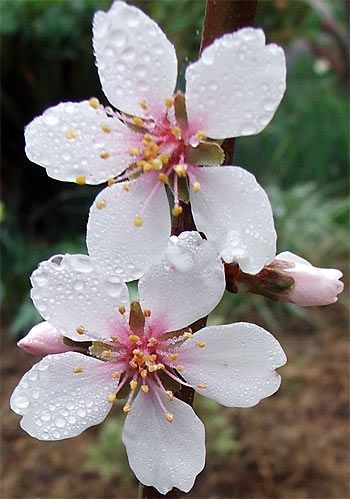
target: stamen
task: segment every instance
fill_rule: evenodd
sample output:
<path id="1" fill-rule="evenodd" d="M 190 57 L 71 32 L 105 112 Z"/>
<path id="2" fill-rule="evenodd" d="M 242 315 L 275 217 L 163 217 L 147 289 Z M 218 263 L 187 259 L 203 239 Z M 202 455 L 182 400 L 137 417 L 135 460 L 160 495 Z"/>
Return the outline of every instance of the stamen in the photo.
<path id="1" fill-rule="evenodd" d="M 167 108 L 171 108 L 174 104 L 174 98 L 172 97 L 167 97 L 164 101 L 164 103 Z"/>
<path id="2" fill-rule="evenodd" d="M 172 422 L 174 418 L 173 414 L 169 413 L 166 413 L 166 417 L 167 421 Z"/>
<path id="3" fill-rule="evenodd" d="M 198 383 L 197 386 L 197 388 L 202 389 L 204 389 L 208 386 L 204 383 Z"/>
<path id="4" fill-rule="evenodd" d="M 89 104 L 92 108 L 97 109 L 99 108 L 100 104 L 99 100 L 97 98 L 93 97 L 89 99 Z"/>
<path id="5" fill-rule="evenodd" d="M 137 381 L 134 379 L 130 381 L 130 389 L 133 391 L 135 391 L 138 385 Z"/>
<path id="6" fill-rule="evenodd" d="M 98 209 L 102 209 L 106 207 L 106 204 L 104 200 L 99 200 L 101 201 L 96 202 L 96 208 Z"/>
<path id="7" fill-rule="evenodd" d="M 145 99 L 144 99 L 142 100 L 141 100 L 139 104 L 141 108 L 141 109 L 146 110 L 148 109 L 148 105 Z"/>
<path id="8" fill-rule="evenodd" d="M 136 126 L 142 127 L 144 126 L 144 122 L 141 118 L 137 117 L 134 117 L 132 118 L 135 125 Z"/>
<path id="9" fill-rule="evenodd" d="M 168 175 L 164 174 L 165 173 L 160 173 L 158 177 L 158 180 L 162 183 L 167 184 L 169 180 Z"/>
<path id="10" fill-rule="evenodd" d="M 86 177 L 83 175 L 81 175 L 76 177 L 76 183 L 81 186 L 86 184 Z"/>
<path id="11" fill-rule="evenodd" d="M 158 158 L 151 160 L 151 164 L 154 170 L 161 170 L 163 168 L 163 164 L 161 160 Z"/>
<path id="12" fill-rule="evenodd" d="M 148 339 L 148 341 L 150 345 L 155 345 L 159 342 L 158 341 L 156 338 L 152 337 Z"/>
<path id="13" fill-rule="evenodd" d="M 110 155 L 109 154 L 107 151 L 102 151 L 99 156 L 100 156 L 101 159 L 108 159 Z"/>
<path id="14" fill-rule="evenodd" d="M 194 335 L 191 332 L 187 331 L 183 333 L 182 338 L 184 339 L 188 339 L 192 337 Z"/>
<path id="15" fill-rule="evenodd" d="M 107 182 L 108 186 L 111 186 L 115 184 L 116 182 L 117 181 L 113 178 L 109 178 Z"/>
<path id="16" fill-rule="evenodd" d="M 172 401 L 174 397 L 173 392 L 170 390 L 166 390 L 167 398 L 168 396 L 169 401 Z"/>
<path id="17" fill-rule="evenodd" d="M 153 138 L 152 137 L 149 133 L 145 133 L 143 137 L 143 143 L 144 145 L 148 145 L 151 142 L 153 142 Z"/>
<path id="18" fill-rule="evenodd" d="M 71 129 L 66 132 L 66 138 L 71 140 L 76 138 L 77 136 L 77 131 L 73 129 Z"/>
<path id="19" fill-rule="evenodd" d="M 201 184 L 197 181 L 196 181 L 192 184 L 192 188 L 194 192 L 199 192 L 201 188 Z"/>
<path id="20" fill-rule="evenodd" d="M 107 125 L 104 124 L 102 125 L 101 126 L 102 131 L 106 133 L 110 133 L 111 131 L 111 127 Z"/>
<path id="21" fill-rule="evenodd" d="M 149 386 L 145 384 L 143 384 L 142 386 L 141 384 L 141 389 L 144 393 L 148 393 L 149 391 Z"/>
<path id="22" fill-rule="evenodd" d="M 137 227 L 141 227 L 143 224 L 143 220 L 140 216 L 136 216 L 134 220 L 134 226 Z"/>
<path id="23" fill-rule="evenodd" d="M 107 398 L 108 402 L 112 404 L 115 402 L 116 398 L 116 394 L 114 393 L 110 393 Z"/>
<path id="24" fill-rule="evenodd" d="M 183 211 L 183 208 L 180 206 L 175 206 L 172 210 L 172 215 L 175 217 L 179 216 Z"/>
<path id="25" fill-rule="evenodd" d="M 185 164 L 178 164 L 174 166 L 173 167 L 174 171 L 176 172 L 179 177 L 186 177 L 187 171 L 187 165 Z"/>
<path id="26" fill-rule="evenodd" d="M 201 139 L 205 139 L 206 137 L 206 135 L 204 131 L 200 130 L 196 133 L 197 138 L 201 140 Z"/>
<path id="27" fill-rule="evenodd" d="M 133 148 L 129 150 L 129 154 L 132 156 L 137 156 L 141 154 L 141 152 L 139 148 Z"/>
<path id="28" fill-rule="evenodd" d="M 124 413 L 126 413 L 130 412 L 131 408 L 131 405 L 128 403 L 126 403 L 123 408 Z"/>
<path id="29" fill-rule="evenodd" d="M 164 153 L 160 155 L 159 158 L 162 162 L 164 166 L 165 165 L 168 164 L 170 157 L 168 154 Z"/>
<path id="30" fill-rule="evenodd" d="M 130 182 L 124 182 L 123 187 L 123 189 L 127 192 L 129 191 L 130 187 Z"/>
<path id="31" fill-rule="evenodd" d="M 120 379 L 121 373 L 119 372 L 113 372 L 111 375 L 112 378 L 115 379 Z"/>
<path id="32" fill-rule="evenodd" d="M 124 315 L 126 311 L 126 309 L 124 305 L 122 305 L 118 307 L 118 312 L 122 315 Z"/>
<path id="33" fill-rule="evenodd" d="M 140 339 L 140 337 L 138 335 L 132 334 L 130 335 L 129 336 L 129 340 L 132 342 L 137 343 Z"/>
<path id="34" fill-rule="evenodd" d="M 179 372 L 183 372 L 184 370 L 184 366 L 180 364 L 181 365 L 178 365 L 174 368 Z"/>
<path id="35" fill-rule="evenodd" d="M 144 379 L 147 377 L 148 373 L 149 372 L 145 369 L 143 369 L 140 373 L 141 377 Z"/>
<path id="36" fill-rule="evenodd" d="M 149 318 L 151 315 L 151 310 L 147 309 L 146 308 L 143 312 L 145 318 Z"/>
<path id="37" fill-rule="evenodd" d="M 73 371 L 75 374 L 79 374 L 83 372 L 83 367 L 79 366 L 75 367 L 74 367 Z"/>
<path id="38" fill-rule="evenodd" d="M 200 341 L 196 343 L 196 346 L 200 348 L 204 348 L 205 346 L 205 342 L 201 341 Z"/>
<path id="39" fill-rule="evenodd" d="M 110 359 L 112 354 L 113 353 L 109 350 L 104 350 L 103 352 L 102 350 L 101 356 L 105 359 Z"/>
<path id="40" fill-rule="evenodd" d="M 179 137 L 181 133 L 181 129 L 178 127 L 174 127 L 171 129 L 171 133 L 176 137 Z"/>
<path id="41" fill-rule="evenodd" d="M 178 353 L 173 353 L 169 354 L 169 358 L 172 362 L 173 361 L 177 360 L 178 356 Z"/>
<path id="42" fill-rule="evenodd" d="M 85 333 L 86 331 L 86 330 L 83 326 L 79 326 L 76 328 L 76 332 L 81 335 Z"/>

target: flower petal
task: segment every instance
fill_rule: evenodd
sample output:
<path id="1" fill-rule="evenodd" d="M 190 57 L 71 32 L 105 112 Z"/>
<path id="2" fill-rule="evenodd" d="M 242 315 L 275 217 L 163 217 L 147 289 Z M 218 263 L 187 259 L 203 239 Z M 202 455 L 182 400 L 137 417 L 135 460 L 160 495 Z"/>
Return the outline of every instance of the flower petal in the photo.
<path id="1" fill-rule="evenodd" d="M 132 133 L 120 120 L 108 116 L 100 105 L 97 109 L 93 107 L 87 101 L 76 103 L 62 103 L 48 109 L 40 116 L 35 118 L 25 129 L 26 152 L 28 158 L 33 162 L 45 167 L 49 176 L 58 180 L 76 182 L 79 177 L 88 184 L 99 184 L 119 174 L 131 163 L 128 151 L 139 142 L 137 134 Z M 102 127 L 108 131 L 103 131 Z"/>
<path id="2" fill-rule="evenodd" d="M 127 192 L 121 184 L 116 184 L 100 192 L 91 208 L 87 228 L 87 247 L 92 260 L 102 267 L 104 266 L 122 280 L 127 281 L 138 279 L 143 273 L 148 265 L 158 260 L 167 246 L 171 229 L 170 221 L 169 206 L 165 190 L 162 184 L 157 184 L 157 180 L 154 174 L 148 174 L 129 184 L 130 188 Z M 139 215 L 148 198 L 150 201 L 142 216 L 143 223 L 141 227 L 135 227 L 134 223 L 135 217 Z M 97 207 L 102 201 L 105 206 L 102 210 Z"/>
<path id="3" fill-rule="evenodd" d="M 199 331 L 182 345 L 179 360 L 185 367 L 183 375 L 187 382 L 191 383 L 198 392 L 228 407 L 249 407 L 255 405 L 262 399 L 271 395 L 276 392 L 280 385 L 280 376 L 273 370 L 285 364 L 286 357 L 279 343 L 272 335 L 262 328 L 256 325 L 247 323 L 238 323 L 228 325 L 207 327 Z M 197 342 L 204 342 L 205 346 L 198 347 Z M 206 384 L 206 388 L 198 388 L 198 384 Z"/>
<path id="4" fill-rule="evenodd" d="M 13 392 L 10 403 L 12 410 L 23 417 L 21 421 L 21 427 L 31 436 L 41 440 L 60 440 L 76 436 L 86 429 L 103 421 L 109 412 L 111 407 L 107 400 L 108 394 L 115 391 L 117 381 L 110 376 L 111 368 L 105 362 L 74 352 L 69 352 L 60 354 L 49 355 L 33 366 L 23 377 Z M 73 372 L 76 367 L 82 368 L 82 372 L 77 373 Z"/>
<path id="5" fill-rule="evenodd" d="M 41 315 L 64 335 L 76 341 L 88 341 L 90 336 L 97 339 L 105 339 L 116 333 L 116 329 L 124 327 L 124 319 L 118 312 L 117 307 L 123 304 L 128 310 L 129 302 L 127 286 L 114 277 L 110 277 L 100 271 L 87 255 L 70 255 L 62 256 L 57 255 L 41 263 L 31 276 L 32 287 L 31 296 L 34 303 Z M 76 327 L 83 327 L 88 335 L 76 333 Z"/>
<path id="6" fill-rule="evenodd" d="M 197 169 L 196 176 L 202 187 L 199 192 L 190 191 L 190 198 L 195 222 L 198 230 L 204 232 L 208 240 L 215 244 L 222 257 L 226 263 L 237 262 L 244 272 L 252 274 L 258 273 L 266 263 L 270 262 L 274 259 L 276 244 L 276 235 L 271 207 L 266 193 L 257 182 L 254 176 L 242 168 L 229 166 L 222 167 L 205 167 Z"/>
<path id="7" fill-rule="evenodd" d="M 285 90 L 286 69 L 284 51 L 275 44 L 265 45 L 265 37 L 262 29 L 244 28 L 234 33 L 224 35 L 204 50 L 199 60 L 187 68 L 186 75 L 186 97 L 188 118 L 190 123 L 195 123 L 211 138 L 235 137 L 256 134 L 266 127 L 272 118 L 281 100 Z"/>
<path id="8" fill-rule="evenodd" d="M 132 406 L 131 412 L 127 415 L 122 436 L 126 448 L 130 466 L 139 481 L 145 485 L 155 487 L 160 493 L 165 494 L 174 487 L 186 492 L 191 489 L 198 473 L 203 469 L 205 462 L 205 432 L 203 424 L 189 405 L 175 398 L 170 402 L 163 392 L 157 387 L 152 388 L 147 394 L 140 391 Z M 172 422 L 168 422 L 152 390 L 157 392 L 168 412 L 175 417 Z"/>
<path id="9" fill-rule="evenodd" d="M 47 322 L 43 321 L 33 326 L 27 334 L 16 344 L 21 348 L 34 355 L 43 355 L 67 352 L 72 349 L 63 343 L 63 336 L 57 329 Z"/>
<path id="10" fill-rule="evenodd" d="M 279 260 L 281 260 L 294 263 L 298 263 L 303 265 L 312 266 L 312 264 L 305 259 L 301 257 L 300 256 L 288 251 L 286 251 L 279 253 L 275 258 Z"/>
<path id="11" fill-rule="evenodd" d="M 225 285 L 223 266 L 217 253 L 213 247 L 196 232 L 184 232 L 178 237 L 172 236 L 164 256 L 159 264 L 151 266 L 139 282 L 139 296 L 142 309 L 151 309 L 150 326 L 162 323 L 163 331 L 169 331 L 180 329 L 209 314 L 219 302 L 224 291 Z"/>
<path id="12" fill-rule="evenodd" d="M 115 1 L 108 12 L 99 11 L 95 14 L 93 26 L 93 42 L 97 65 L 103 90 L 106 96 L 115 107 L 124 112 L 138 116 L 144 116 L 144 111 L 140 106 L 140 102 L 145 98 L 152 115 L 158 115 L 163 106 L 163 100 L 172 95 L 175 87 L 177 75 L 177 62 L 175 50 L 173 46 L 156 23 L 140 10 L 121 1 Z"/>

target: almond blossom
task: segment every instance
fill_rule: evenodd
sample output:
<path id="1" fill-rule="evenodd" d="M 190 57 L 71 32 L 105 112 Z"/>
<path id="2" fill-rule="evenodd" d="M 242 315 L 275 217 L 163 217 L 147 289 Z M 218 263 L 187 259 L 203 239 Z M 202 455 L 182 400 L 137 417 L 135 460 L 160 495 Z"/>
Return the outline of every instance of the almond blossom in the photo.
<path id="1" fill-rule="evenodd" d="M 246 323 L 206 327 L 193 335 L 187 325 L 208 314 L 219 301 L 224 291 L 223 266 L 215 250 L 195 232 L 172 237 L 160 264 L 151 266 L 139 282 L 139 302 L 129 303 L 127 286 L 104 273 L 89 257 L 82 255 L 56 256 L 40 264 L 32 276 L 32 298 L 38 310 L 60 333 L 76 342 L 89 342 L 85 354 L 72 351 L 46 356 L 24 375 L 11 398 L 11 408 L 22 416 L 21 425 L 30 435 L 41 440 L 58 440 L 76 436 L 86 429 L 103 421 L 124 389 L 128 393 L 123 408 L 126 418 L 122 437 L 131 467 L 140 482 L 157 488 L 163 494 L 175 487 L 186 492 L 190 490 L 198 473 L 203 469 L 205 458 L 205 437 L 203 425 L 191 407 L 174 396 L 174 386 L 185 385 L 227 407 L 250 407 L 274 393 L 280 385 L 280 377 L 274 370 L 285 363 L 286 357 L 277 340 L 261 327 Z"/>
<path id="2" fill-rule="evenodd" d="M 215 244 L 218 251 L 226 262 L 237 262 L 245 272 L 256 273 L 275 256 L 276 237 L 270 204 L 265 192 L 252 174 L 238 167 L 229 166 L 219 167 L 225 158 L 219 143 L 225 138 L 257 134 L 270 122 L 285 90 L 285 60 L 283 50 L 274 44 L 266 45 L 262 29 L 245 28 L 217 39 L 203 51 L 198 61 L 189 65 L 186 71 L 186 94 L 174 93 L 177 77 L 177 60 L 174 48 L 156 23 L 140 10 L 116 0 L 108 12 L 97 11 L 93 24 L 93 46 L 103 91 L 116 110 L 102 105 L 96 98 L 76 103 L 62 103 L 50 108 L 28 125 L 25 132 L 27 157 L 32 161 L 46 168 L 48 175 L 56 179 L 84 184 L 97 184 L 108 181 L 109 185 L 97 197 L 90 211 L 87 238 L 89 253 L 94 261 L 111 269 L 124 281 L 139 278 L 147 265 L 155 261 L 166 247 L 170 229 L 170 216 L 165 186 L 171 189 L 174 201 L 172 212 L 175 217 L 182 213 L 181 200 L 190 201 L 196 226 Z M 121 272 L 119 264 L 122 260 L 130 264 L 129 272 Z"/>

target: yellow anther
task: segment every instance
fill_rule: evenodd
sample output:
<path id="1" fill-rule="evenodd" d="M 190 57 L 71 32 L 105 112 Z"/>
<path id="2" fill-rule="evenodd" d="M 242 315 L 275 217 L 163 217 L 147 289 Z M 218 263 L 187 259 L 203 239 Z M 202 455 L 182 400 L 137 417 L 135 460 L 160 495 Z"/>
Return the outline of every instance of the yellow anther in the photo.
<path id="1" fill-rule="evenodd" d="M 128 403 L 126 403 L 123 408 L 123 411 L 126 413 L 130 412 L 131 408 L 131 405 Z"/>
<path id="2" fill-rule="evenodd" d="M 167 108 L 171 108 L 174 104 L 174 98 L 172 97 L 167 97 L 164 101 L 164 103 Z"/>
<path id="3" fill-rule="evenodd" d="M 148 105 L 145 99 L 141 100 L 139 104 L 140 104 L 141 109 L 146 110 L 147 110 L 148 106 Z"/>
<path id="4" fill-rule="evenodd" d="M 109 154 L 107 151 L 102 151 L 99 156 L 100 156 L 101 159 L 108 159 L 110 155 Z"/>
<path id="5" fill-rule="evenodd" d="M 135 349 L 131 352 L 135 355 L 141 355 L 142 353 L 142 351 L 138 348 Z"/>
<path id="6" fill-rule="evenodd" d="M 192 188 L 194 192 L 199 192 L 201 188 L 201 184 L 197 181 L 196 181 L 192 184 Z"/>
<path id="7" fill-rule="evenodd" d="M 118 336 L 114 335 L 113 336 L 112 334 L 111 339 L 113 342 L 118 342 L 119 340 Z"/>
<path id="8" fill-rule="evenodd" d="M 113 379 L 120 379 L 121 374 L 118 372 L 113 372 L 111 376 Z"/>
<path id="9" fill-rule="evenodd" d="M 78 185 L 82 185 L 81 186 L 86 184 L 86 177 L 83 175 L 79 175 L 81 176 L 77 176 L 75 181 Z"/>
<path id="10" fill-rule="evenodd" d="M 178 365 L 177 364 L 176 369 L 178 372 L 183 372 L 184 370 L 184 366 L 182 365 Z"/>
<path id="11" fill-rule="evenodd" d="M 111 186 L 115 184 L 116 182 L 117 181 L 113 178 L 109 178 L 107 182 L 108 186 Z"/>
<path id="12" fill-rule="evenodd" d="M 141 118 L 137 117 L 133 117 L 133 121 L 136 127 L 137 126 L 142 127 L 144 126 L 144 122 Z"/>
<path id="13" fill-rule="evenodd" d="M 151 356 L 150 354 L 150 358 L 153 362 L 154 361 L 157 359 L 157 355 L 153 354 Z"/>
<path id="14" fill-rule="evenodd" d="M 143 136 L 143 141 L 144 145 L 148 144 L 152 142 L 153 142 L 152 136 L 148 133 L 145 133 Z"/>
<path id="15" fill-rule="evenodd" d="M 170 401 L 174 400 L 173 399 L 173 392 L 171 390 L 167 390 L 166 393 L 167 396 Z"/>
<path id="16" fill-rule="evenodd" d="M 208 386 L 204 383 L 198 383 L 197 386 L 197 388 L 204 389 Z"/>
<path id="17" fill-rule="evenodd" d="M 148 373 L 149 372 L 145 369 L 143 369 L 140 374 L 142 375 L 140 376 L 144 379 L 147 377 Z"/>
<path id="18" fill-rule="evenodd" d="M 176 137 L 179 137 L 181 133 L 181 129 L 178 127 L 174 127 L 171 129 L 171 133 Z"/>
<path id="19" fill-rule="evenodd" d="M 159 158 L 158 158 L 151 160 L 151 164 L 154 170 L 161 170 L 163 168 L 163 164 Z"/>
<path id="20" fill-rule="evenodd" d="M 166 174 L 162 173 L 160 173 L 158 177 L 158 180 L 162 183 L 167 184 L 169 180 L 168 176 Z"/>
<path id="21" fill-rule="evenodd" d="M 83 367 L 79 366 L 75 367 L 74 366 L 73 372 L 77 374 L 79 374 L 83 372 Z"/>
<path id="22" fill-rule="evenodd" d="M 174 206 L 174 208 L 172 210 L 172 215 L 176 217 L 180 215 L 183 211 L 183 208 L 180 206 Z"/>
<path id="23" fill-rule="evenodd" d="M 131 391 L 135 391 L 138 385 L 137 381 L 135 380 L 131 380 L 130 383 L 130 387 Z"/>
<path id="24" fill-rule="evenodd" d="M 123 189 L 127 192 L 129 191 L 130 187 L 130 182 L 127 181 L 123 183 Z"/>
<path id="25" fill-rule="evenodd" d="M 113 353 L 109 350 L 105 350 L 101 352 L 103 353 L 101 354 L 104 359 L 110 359 L 111 357 L 111 353 Z"/>
<path id="26" fill-rule="evenodd" d="M 165 165 L 168 164 L 170 157 L 168 154 L 164 153 L 160 155 L 159 158 L 162 162 L 164 166 Z"/>
<path id="27" fill-rule="evenodd" d="M 124 305 L 120 305 L 118 308 L 118 312 L 122 315 L 124 315 L 126 311 L 126 309 Z"/>
<path id="28" fill-rule="evenodd" d="M 206 135 L 204 131 L 200 130 L 196 133 L 197 138 L 201 140 L 202 139 L 206 138 Z"/>
<path id="29" fill-rule="evenodd" d="M 184 332 L 182 336 L 184 339 L 188 339 L 192 337 L 193 335 L 191 332 L 187 331 L 185 332 Z"/>
<path id="30" fill-rule="evenodd" d="M 149 392 L 149 388 L 148 385 L 144 384 L 145 385 L 141 385 L 141 389 L 144 393 L 148 393 Z"/>
<path id="31" fill-rule="evenodd" d="M 147 341 L 152 345 L 156 345 L 158 342 L 158 340 L 156 338 L 152 337 Z"/>
<path id="32" fill-rule="evenodd" d="M 151 310 L 147 309 L 146 308 L 143 312 L 144 316 L 145 317 L 149 318 L 151 315 Z"/>
<path id="33" fill-rule="evenodd" d="M 66 138 L 69 139 L 75 139 L 77 136 L 77 131 L 73 129 L 71 129 L 66 132 Z"/>
<path id="34" fill-rule="evenodd" d="M 201 341 L 200 341 L 196 343 L 196 346 L 200 348 L 206 347 L 205 346 L 205 342 Z"/>
<path id="35" fill-rule="evenodd" d="M 110 393 L 107 398 L 108 402 L 112 404 L 113 403 L 115 402 L 116 398 L 116 394 L 112 393 Z"/>
<path id="36" fill-rule="evenodd" d="M 159 146 L 154 142 L 150 142 L 149 146 L 149 150 L 154 154 L 157 155 L 159 151 Z"/>
<path id="37" fill-rule="evenodd" d="M 178 356 L 178 354 L 176 353 L 172 353 L 169 355 L 169 359 L 172 361 L 173 361 L 177 360 Z"/>
<path id="38" fill-rule="evenodd" d="M 155 156 L 155 154 L 149 149 L 147 149 L 144 154 L 144 159 L 148 161 L 148 160 L 152 160 Z"/>
<path id="39" fill-rule="evenodd" d="M 137 368 L 138 367 L 136 363 L 136 361 L 135 363 L 132 359 L 130 362 L 129 360 L 129 365 L 133 368 Z"/>
<path id="40" fill-rule="evenodd" d="M 148 366 L 148 371 L 152 373 L 153 372 L 157 371 L 157 366 L 153 364 Z"/>
<path id="41" fill-rule="evenodd" d="M 104 200 L 99 200 L 101 201 L 97 201 L 96 204 L 96 208 L 98 209 L 102 209 L 106 207 L 106 204 Z"/>
<path id="42" fill-rule="evenodd" d="M 79 326 L 76 328 L 76 332 L 81 335 L 85 333 L 86 331 L 86 330 L 83 326 Z"/>
<path id="43" fill-rule="evenodd" d="M 172 422 L 174 418 L 173 414 L 169 413 L 166 413 L 165 415 L 168 422 Z"/>
<path id="44" fill-rule="evenodd" d="M 93 97 L 89 99 L 89 104 L 92 108 L 97 109 L 100 105 L 99 100 L 97 98 Z"/>
<path id="45" fill-rule="evenodd" d="M 148 172 L 153 171 L 153 167 L 151 163 L 144 161 L 143 162 L 143 172 Z"/>
<path id="46" fill-rule="evenodd" d="M 141 152 L 139 148 L 132 148 L 129 150 L 129 154 L 132 156 L 138 156 Z"/>
<path id="47" fill-rule="evenodd" d="M 111 131 L 111 127 L 107 125 L 104 124 L 102 125 L 101 126 L 102 131 L 106 133 L 110 133 Z"/>
<path id="48" fill-rule="evenodd" d="M 140 340 L 140 337 L 138 335 L 132 334 L 130 336 L 129 334 L 129 339 L 131 342 L 136 343 Z"/>
<path id="49" fill-rule="evenodd" d="M 187 171 L 187 165 L 185 164 L 178 164 L 173 167 L 174 171 L 176 172 L 179 177 L 186 177 Z"/>
<path id="50" fill-rule="evenodd" d="M 134 219 L 134 226 L 137 227 L 141 227 L 143 224 L 143 220 L 140 216 L 136 216 Z"/>
<path id="51" fill-rule="evenodd" d="M 156 367 L 157 367 L 157 370 L 165 369 L 165 365 L 162 363 L 158 363 Z"/>

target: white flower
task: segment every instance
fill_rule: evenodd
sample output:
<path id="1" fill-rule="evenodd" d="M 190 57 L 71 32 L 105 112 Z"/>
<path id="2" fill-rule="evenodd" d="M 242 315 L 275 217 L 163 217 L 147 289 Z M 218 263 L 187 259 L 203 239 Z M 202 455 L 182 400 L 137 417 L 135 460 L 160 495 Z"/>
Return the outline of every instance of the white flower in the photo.
<path id="1" fill-rule="evenodd" d="M 177 77 L 177 61 L 174 48 L 156 23 L 135 7 L 116 1 L 108 12 L 96 12 L 93 25 L 93 43 L 97 65 L 104 93 L 117 111 L 102 106 L 95 98 L 80 103 L 62 103 L 48 110 L 28 125 L 25 132 L 27 157 L 45 168 L 52 178 L 80 183 L 98 184 L 116 176 L 116 183 L 99 194 L 90 212 L 87 241 L 91 258 L 100 264 L 108 264 L 110 269 L 119 270 L 115 262 L 126 261 L 135 266 L 119 276 L 124 280 L 136 279 L 141 276 L 145 266 L 154 261 L 166 246 L 170 230 L 170 217 L 164 184 L 170 183 L 174 197 L 174 216 L 181 212 L 179 201 L 184 183 L 188 187 L 195 223 L 215 245 L 226 262 L 237 261 L 244 272 L 255 273 L 274 258 L 276 237 L 270 204 L 264 191 L 251 174 L 238 167 L 199 166 L 221 164 L 223 157 L 220 146 L 212 140 L 256 134 L 270 122 L 285 90 L 285 60 L 283 50 L 274 44 L 266 45 L 263 30 L 246 28 L 218 39 L 204 50 L 199 60 L 186 69 L 186 100 L 179 94 L 173 95 Z M 106 239 L 114 245 L 106 244 Z"/>
<path id="2" fill-rule="evenodd" d="M 76 436 L 89 427 L 104 421 L 121 387 L 129 385 L 129 395 L 124 406 L 126 417 L 123 436 L 131 468 L 142 483 L 156 487 L 162 494 L 175 487 L 187 492 L 193 485 L 196 476 L 204 467 L 205 456 L 204 427 L 190 406 L 174 397 L 168 382 L 191 386 L 198 392 L 230 407 L 249 407 L 275 392 L 280 384 L 280 376 L 273 370 L 286 362 L 282 348 L 270 333 L 255 325 L 245 323 L 206 327 L 193 335 L 187 330 L 175 333 L 210 312 L 220 299 L 224 290 L 223 267 L 215 251 L 197 232 L 191 232 L 172 238 L 160 264 L 151 266 L 139 283 L 139 305 L 134 302 L 130 305 L 126 286 L 105 275 L 86 257 L 65 255 L 42 263 L 32 276 L 32 298 L 41 315 L 63 334 L 75 340 L 93 341 L 88 354 L 69 352 L 47 356 L 26 373 L 12 395 L 11 408 L 23 417 L 20 426 L 32 436 L 42 440 L 58 440 Z"/>

